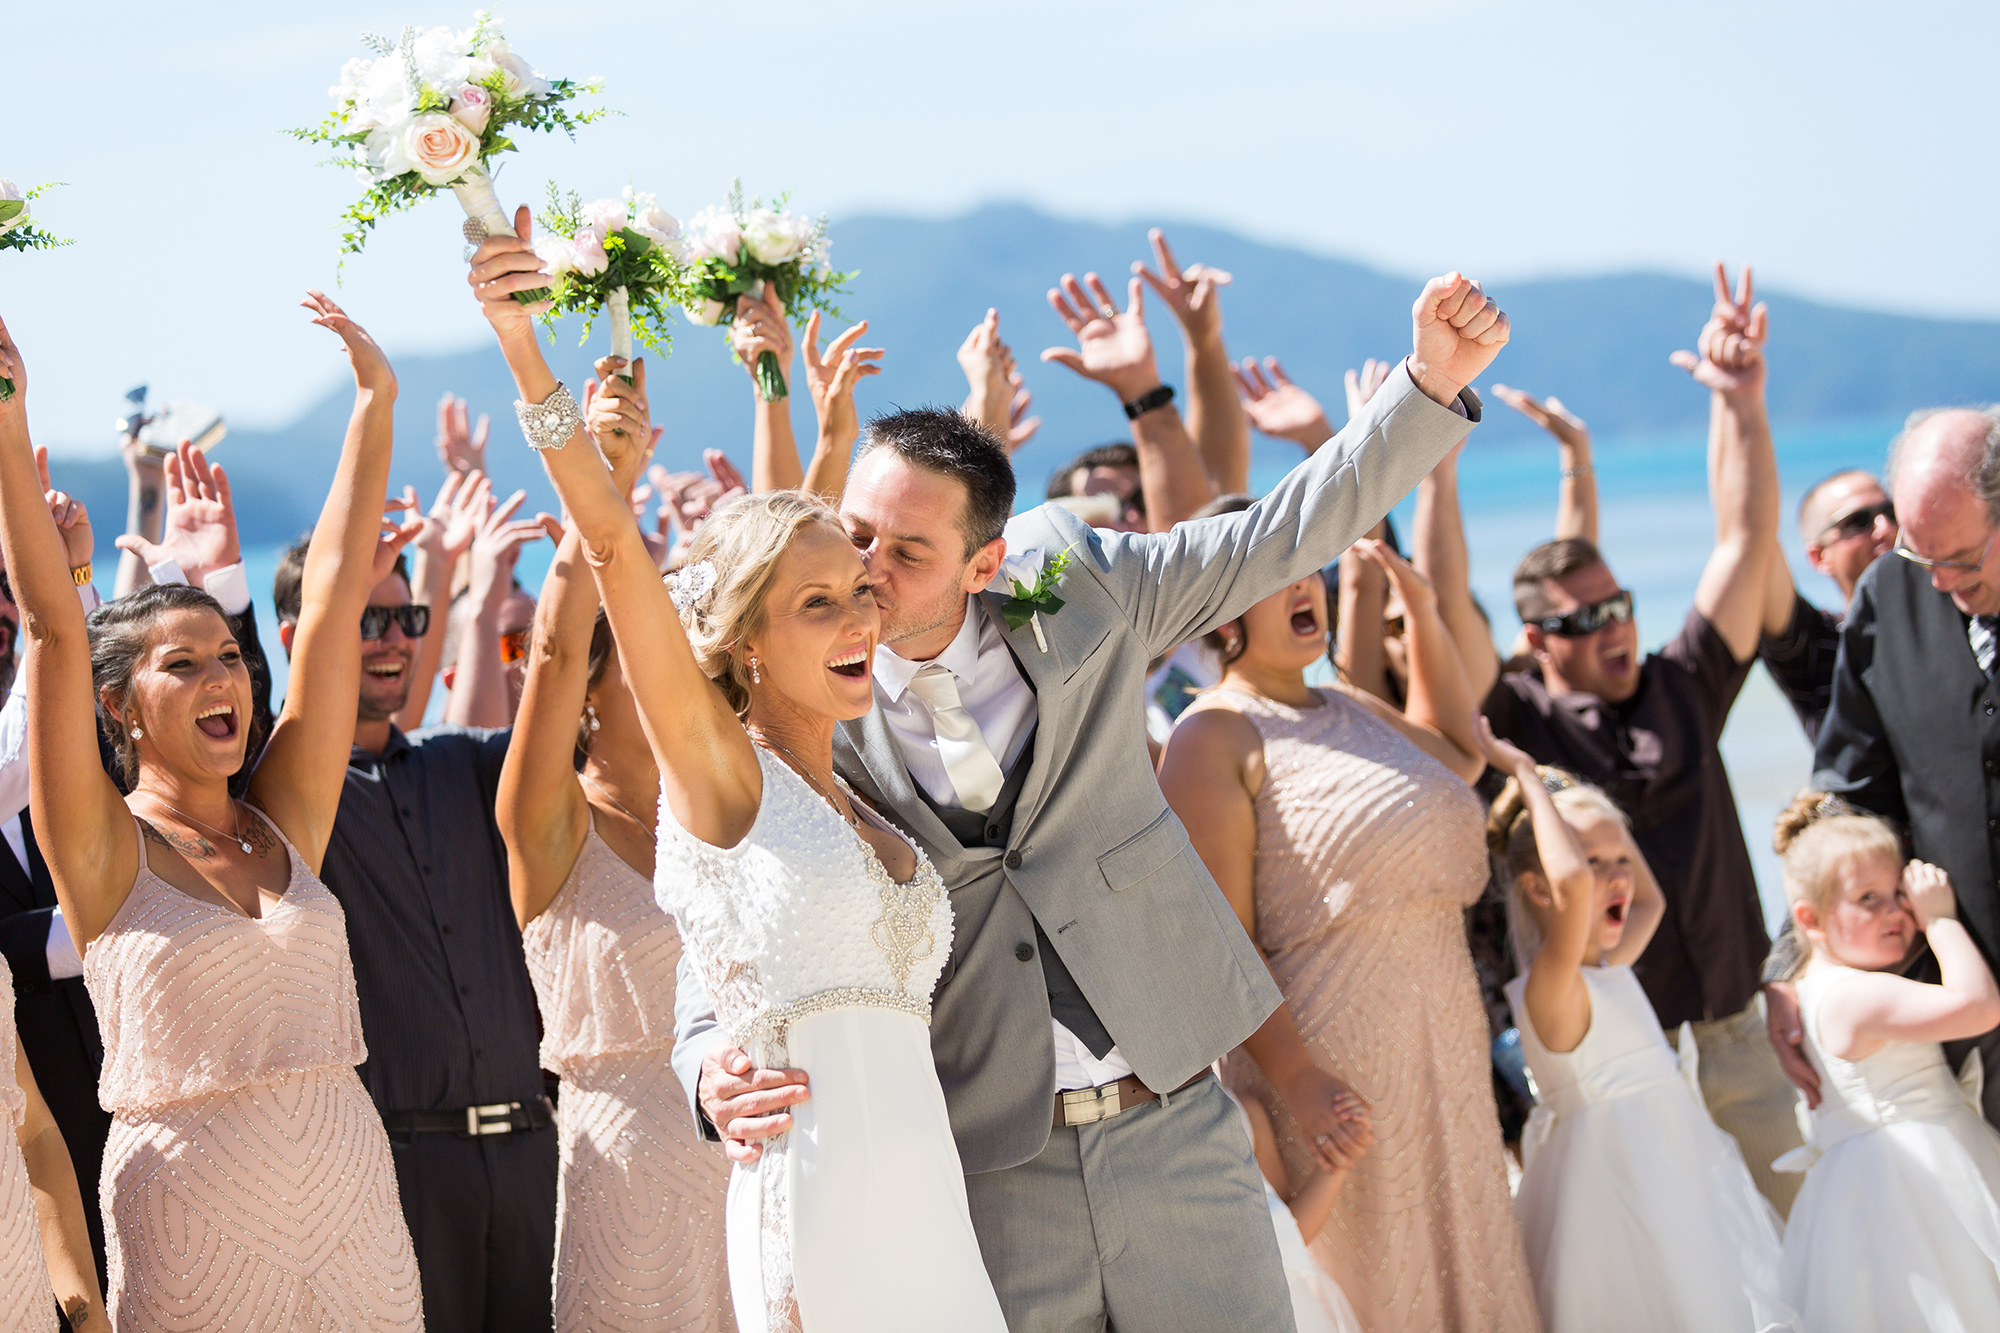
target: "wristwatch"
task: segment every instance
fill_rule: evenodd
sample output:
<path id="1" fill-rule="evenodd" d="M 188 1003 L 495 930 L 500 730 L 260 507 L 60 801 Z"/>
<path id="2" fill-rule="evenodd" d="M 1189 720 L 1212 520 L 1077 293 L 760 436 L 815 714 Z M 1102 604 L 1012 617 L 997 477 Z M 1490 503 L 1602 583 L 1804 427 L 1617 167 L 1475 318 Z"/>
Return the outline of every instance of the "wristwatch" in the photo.
<path id="1" fill-rule="evenodd" d="M 1128 419 L 1136 419 L 1147 412 L 1169 404 L 1175 396 L 1175 391 L 1171 385 L 1163 383 L 1122 405 Z"/>

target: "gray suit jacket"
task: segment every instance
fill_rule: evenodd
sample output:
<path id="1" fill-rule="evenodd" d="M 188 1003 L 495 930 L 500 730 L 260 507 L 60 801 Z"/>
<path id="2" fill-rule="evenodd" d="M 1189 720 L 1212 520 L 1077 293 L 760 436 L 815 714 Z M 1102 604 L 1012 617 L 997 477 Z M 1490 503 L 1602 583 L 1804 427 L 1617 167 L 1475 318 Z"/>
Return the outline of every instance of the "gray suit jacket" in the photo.
<path id="1" fill-rule="evenodd" d="M 1359 417 L 1249 510 L 1138 535 L 1097 530 L 1053 505 L 1019 515 L 1005 529 L 1009 550 L 1072 551 L 1059 614 L 1042 617 L 1046 653 L 1027 625 L 1007 637 L 1037 693 L 1039 720 L 1030 770 L 1016 805 L 1009 848 L 964 847 L 922 801 L 879 710 L 839 728 L 834 755 L 843 775 L 922 844 L 948 884 L 956 921 L 952 954 L 934 1001 L 932 1048 L 964 1169 L 970 1174 L 1012 1167 L 1039 1154 L 1051 1131 L 1054 1079 L 1051 1019 L 1042 966 L 1033 953 L 1037 921 L 1138 1076 L 1153 1089 L 1175 1089 L 1256 1030 L 1282 1001 L 1259 954 L 1168 807 L 1149 761 L 1141 692 L 1149 663 L 1330 562 L 1415 486 L 1478 419 L 1479 401 L 1468 391 L 1464 417 L 1427 399 L 1400 367 Z M 699 982 L 684 965 L 679 987 L 674 1063 L 693 1098 L 702 1058 L 723 1034 Z M 999 597 L 985 594 L 999 624 Z"/>

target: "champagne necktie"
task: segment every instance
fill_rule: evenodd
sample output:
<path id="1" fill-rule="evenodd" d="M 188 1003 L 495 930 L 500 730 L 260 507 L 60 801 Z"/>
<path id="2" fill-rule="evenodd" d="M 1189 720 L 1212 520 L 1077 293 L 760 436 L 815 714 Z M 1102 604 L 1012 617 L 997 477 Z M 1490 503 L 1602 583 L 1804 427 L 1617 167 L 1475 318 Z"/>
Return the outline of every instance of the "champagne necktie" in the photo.
<path id="1" fill-rule="evenodd" d="M 962 807 L 981 814 L 990 809 L 998 797 L 1005 779 L 975 720 L 963 706 L 955 678 L 948 668 L 934 661 L 921 667 L 907 688 L 925 704 L 931 716 L 941 759 Z"/>

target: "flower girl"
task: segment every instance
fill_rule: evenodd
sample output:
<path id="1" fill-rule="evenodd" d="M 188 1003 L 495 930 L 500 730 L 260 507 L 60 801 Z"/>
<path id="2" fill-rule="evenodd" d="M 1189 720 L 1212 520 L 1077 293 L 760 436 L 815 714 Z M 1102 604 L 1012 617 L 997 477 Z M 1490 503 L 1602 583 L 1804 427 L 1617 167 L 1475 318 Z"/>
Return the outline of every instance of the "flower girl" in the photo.
<path id="1" fill-rule="evenodd" d="M 1806 1147 L 1779 1160 L 1780 1169 L 1809 1168 L 1792 1213 L 1782 1260 L 1783 1291 L 1801 1311 L 1809 1332 L 1993 1328 L 2000 1309 L 2000 1138 L 1980 1115 L 1978 1053 L 1968 1059 L 1965 1080 L 1954 1079 L 1939 1043 L 1981 1035 L 2000 1022 L 2000 990 L 1978 949 L 1955 915 L 1955 896 L 1945 873 L 1923 862 L 1904 862 L 1899 837 L 1884 820 L 1854 810 L 1838 798 L 1807 792 L 1780 819 L 1776 831 L 1794 923 L 1810 953 L 1797 985 L 1807 1054 L 1823 1082 Z M 1922 932 L 1943 980 L 1933 985 L 1897 975 Z"/>
<path id="2" fill-rule="evenodd" d="M 1507 988 L 1539 1099 L 1523 1140 L 1524 1170 L 1515 1205 L 1542 1315 L 1551 1333 L 1604 1330 L 1762 1330 L 1795 1326 L 1778 1295 L 1779 1232 L 1776 1216 L 1755 1188 L 1732 1139 L 1713 1125 L 1697 1087 L 1692 1036 L 1684 1032 L 1677 1060 L 1630 965 L 1641 954 L 1664 913 L 1664 901 L 1620 811 L 1602 791 L 1535 764 L 1522 750 L 1496 739 L 1483 717 L 1478 732 L 1490 763 L 1510 776 L 1489 820 L 1489 843 L 1505 883 L 1516 956 L 1533 961 Z"/>
<path id="3" fill-rule="evenodd" d="M 1291 1295 L 1297 1333 L 1362 1333 L 1360 1324 L 1344 1294 L 1307 1251 L 1307 1247 L 1325 1227 L 1338 1194 L 1352 1168 L 1318 1168 L 1288 1198 L 1279 1192 L 1287 1186 L 1287 1173 L 1269 1112 L 1256 1098 L 1241 1098 L 1231 1091 L 1251 1141 L 1253 1153 L 1265 1182 L 1265 1193 Z M 1342 1094 L 1342 1118 L 1357 1123 L 1356 1156 L 1374 1142 L 1367 1110 L 1353 1093 Z"/>

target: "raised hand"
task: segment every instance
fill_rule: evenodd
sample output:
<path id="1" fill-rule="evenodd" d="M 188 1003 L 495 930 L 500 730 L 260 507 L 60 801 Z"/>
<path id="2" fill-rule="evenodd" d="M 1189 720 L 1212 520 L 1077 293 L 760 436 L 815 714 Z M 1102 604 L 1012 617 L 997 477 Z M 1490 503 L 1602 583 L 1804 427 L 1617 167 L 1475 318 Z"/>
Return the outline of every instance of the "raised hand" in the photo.
<path id="1" fill-rule="evenodd" d="M 313 323 L 333 332 L 342 339 L 351 361 L 358 389 L 392 398 L 396 388 L 396 378 L 387 358 L 375 340 L 324 293 L 309 288 L 308 299 L 300 304 L 313 313 Z"/>
<path id="2" fill-rule="evenodd" d="M 513 572 L 523 545 L 545 535 L 540 524 L 532 519 L 516 520 L 512 517 L 526 499 L 525 491 L 517 490 L 485 516 L 470 546 L 470 593 L 475 607 L 492 603 L 505 596 L 511 585 Z"/>
<path id="3" fill-rule="evenodd" d="M 1539 781 L 1534 759 L 1523 750 L 1496 735 L 1487 716 L 1482 713 L 1475 721 L 1475 731 L 1482 752 L 1488 763 L 1496 770 L 1514 777 L 1523 782 Z"/>
<path id="4" fill-rule="evenodd" d="M 859 437 L 858 415 L 853 402 L 853 392 L 860 378 L 880 374 L 884 349 L 855 347 L 855 343 L 869 327 L 864 319 L 834 338 L 822 355 L 819 346 L 820 312 L 815 309 L 809 318 L 804 343 L 804 360 L 808 390 L 818 422 L 819 436 L 836 449 L 846 449 Z M 965 349 L 960 350 L 961 365 L 965 364 Z"/>
<path id="5" fill-rule="evenodd" d="M 1559 398 L 1552 396 L 1541 401 L 1518 389 L 1495 382 L 1491 387 L 1491 393 L 1503 403 L 1524 416 L 1549 433 L 1567 449 L 1588 451 L 1591 441 L 1587 424 L 1566 408 Z"/>
<path id="6" fill-rule="evenodd" d="M 1766 371 L 1762 349 L 1767 333 L 1768 313 L 1766 304 L 1754 301 L 1753 275 L 1748 265 L 1743 269 L 1737 291 L 1732 295 L 1723 263 L 1718 261 L 1713 272 L 1717 299 L 1710 318 L 1701 331 L 1696 354 L 1681 349 L 1669 355 L 1671 363 L 1691 374 L 1699 384 L 1728 398 L 1757 397 L 1763 393 Z"/>
<path id="7" fill-rule="evenodd" d="M 1938 919 L 1956 919 L 1956 901 L 1953 889 L 1946 872 L 1932 864 L 1912 859 L 1906 866 L 1901 881 L 1901 891 L 1916 917 L 1919 928 L 1927 932 Z"/>
<path id="8" fill-rule="evenodd" d="M 1510 336 L 1509 319 L 1476 282 L 1454 272 L 1428 282 L 1413 307 L 1413 351 L 1410 368 L 1416 386 L 1435 401 L 1450 407 L 1460 392 L 1490 365 Z"/>
<path id="9" fill-rule="evenodd" d="M 1350 368 L 1344 372 L 1344 389 L 1348 418 L 1351 422 L 1360 415 L 1361 411 L 1385 382 L 1393 367 L 1391 363 L 1370 357 L 1366 359 L 1359 371 Z"/>
<path id="10" fill-rule="evenodd" d="M 447 391 L 440 401 L 436 445 L 440 460 L 449 475 L 486 471 L 486 449 L 490 432 L 490 418 L 482 413 L 475 427 L 469 423 L 468 402 Z"/>
<path id="11" fill-rule="evenodd" d="M 789 376 L 794 349 L 792 333 L 785 320 L 783 308 L 774 285 L 766 282 L 762 300 L 745 295 L 738 296 L 736 313 L 729 330 L 731 347 L 748 374 L 756 381 L 758 361 L 764 352 L 774 355 L 782 372 Z"/>
<path id="12" fill-rule="evenodd" d="M 1311 451 L 1335 434 L 1318 399 L 1291 381 L 1274 356 L 1267 356 L 1261 366 L 1253 355 L 1231 369 L 1251 425 L 1266 435 L 1296 443 Z"/>
<path id="13" fill-rule="evenodd" d="M 621 487 L 628 492 L 642 474 L 664 430 L 651 425 L 646 387 L 646 364 L 643 356 L 630 363 L 631 380 L 624 376 L 628 365 L 622 357 L 606 356 L 595 361 L 596 378 L 586 381 L 582 406 L 587 430 Z"/>
<path id="14" fill-rule="evenodd" d="M 1032 394 L 1024 386 L 1021 373 L 1017 370 L 1009 375 L 1009 383 L 1012 394 L 1008 410 L 1006 442 L 1010 456 L 1028 443 L 1043 424 L 1040 417 L 1026 415 L 1032 402 Z"/>
<path id="15" fill-rule="evenodd" d="M 455 567 L 458 560 L 466 554 L 492 504 L 490 480 L 482 472 L 449 473 L 428 512 L 420 542 L 431 554 Z M 414 490 L 406 490 L 406 495 L 414 503 Z"/>
<path id="16" fill-rule="evenodd" d="M 1197 262 L 1184 270 L 1179 266 L 1161 229 L 1153 228 L 1147 233 L 1158 265 L 1158 272 L 1135 260 L 1131 271 L 1159 295 L 1180 323 L 1185 338 L 1190 345 L 1201 345 L 1221 338 L 1222 324 L 1219 289 L 1232 281 L 1232 274 Z"/>
<path id="17" fill-rule="evenodd" d="M 971 330 L 957 352 L 957 360 L 968 381 L 969 395 L 962 410 L 964 415 L 997 432 L 1002 431 L 1009 418 L 1010 403 L 1014 395 L 1013 381 L 1017 378 L 1013 353 L 999 335 L 997 309 L 989 308 L 984 319 Z"/>
<path id="18" fill-rule="evenodd" d="M 228 479 L 221 465 L 211 467 L 202 451 L 183 439 L 176 452 L 164 459 L 164 478 L 168 504 L 160 542 L 153 543 L 134 533 L 118 536 L 116 546 L 132 553 L 150 567 L 174 559 L 191 585 L 200 588 L 208 575 L 241 561 L 240 544 Z"/>
<path id="19" fill-rule="evenodd" d="M 1084 377 L 1107 385 L 1126 403 L 1160 384 L 1152 344 L 1144 321 L 1141 279 L 1130 279 L 1126 310 L 1119 311 L 1096 273 L 1087 273 L 1081 285 L 1073 274 L 1064 274 L 1061 288 L 1048 291 L 1049 304 L 1078 339 L 1078 349 L 1055 347 L 1042 351 L 1041 360 L 1061 364 Z"/>
<path id="20" fill-rule="evenodd" d="M 739 470 L 722 450 L 710 448 L 703 451 L 703 459 L 717 492 L 713 505 L 717 505 L 749 492 L 749 487 Z"/>
<path id="21" fill-rule="evenodd" d="M 94 538 L 86 507 L 67 493 L 54 489 L 50 479 L 47 448 L 37 446 L 34 455 L 45 498 L 62 539 L 69 567 L 74 571 L 91 563 L 94 546 Z"/>
<path id="22" fill-rule="evenodd" d="M 1409 612 L 1414 613 L 1435 611 L 1437 594 L 1429 580 L 1385 542 L 1374 538 L 1363 538 L 1355 543 L 1353 548 L 1359 556 L 1382 571 L 1389 579 Z"/>
<path id="23" fill-rule="evenodd" d="M 422 533 L 425 525 L 421 513 L 400 522 L 384 518 L 373 557 L 369 588 L 373 587 L 389 576 L 402 549 Z M 381 507 L 384 514 L 416 511 L 415 494 L 406 490 L 405 496 L 387 498 Z"/>
<path id="24" fill-rule="evenodd" d="M 531 212 L 524 204 L 515 211 L 515 235 L 490 236 L 475 250 L 467 278 L 490 325 L 501 335 L 524 333 L 533 338 L 533 316 L 549 308 L 551 301 L 526 306 L 514 299 L 515 293 L 548 287 L 543 259 L 533 250 Z"/>

